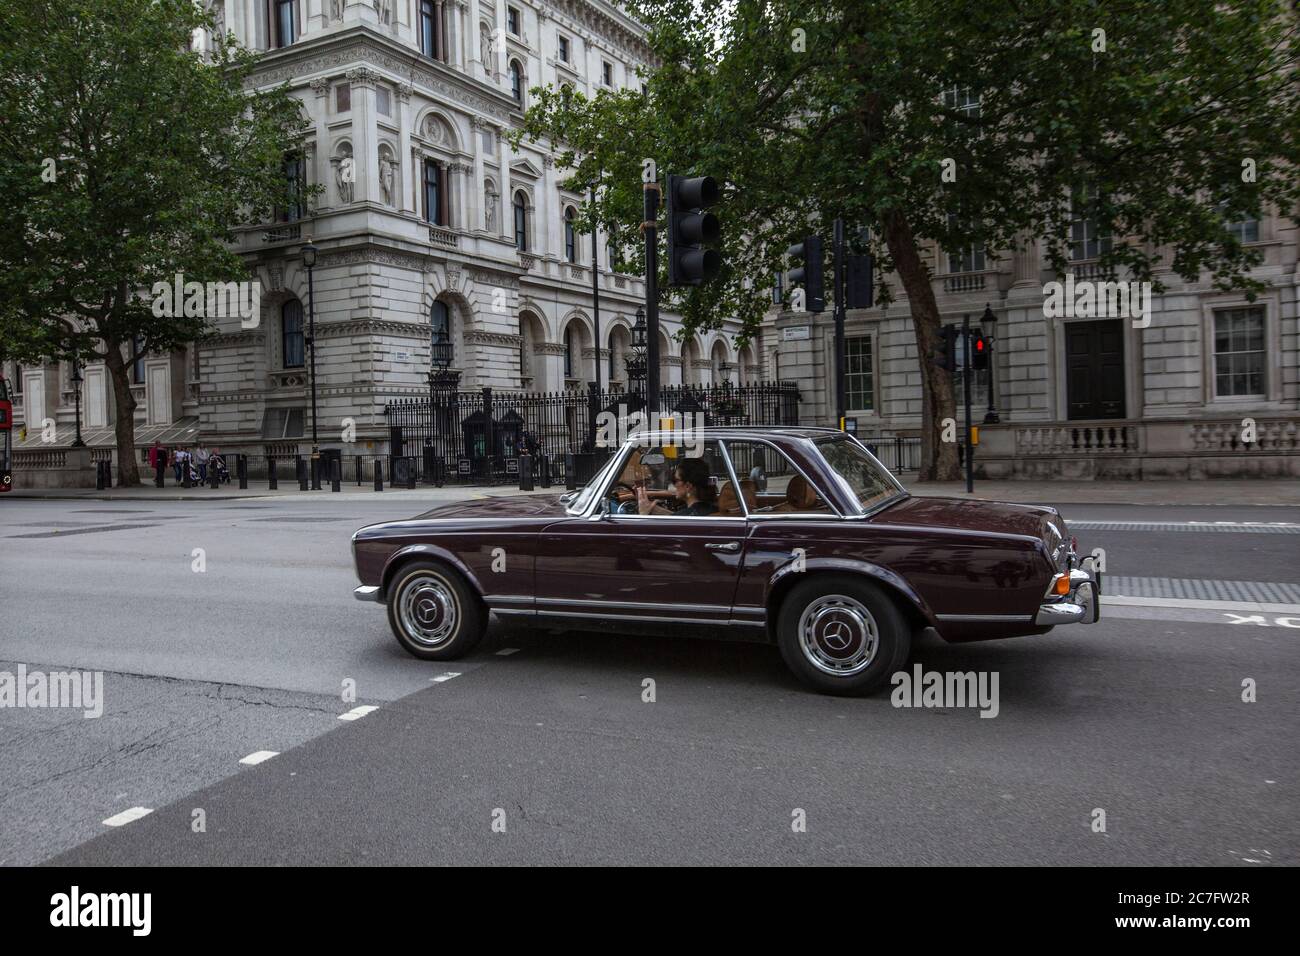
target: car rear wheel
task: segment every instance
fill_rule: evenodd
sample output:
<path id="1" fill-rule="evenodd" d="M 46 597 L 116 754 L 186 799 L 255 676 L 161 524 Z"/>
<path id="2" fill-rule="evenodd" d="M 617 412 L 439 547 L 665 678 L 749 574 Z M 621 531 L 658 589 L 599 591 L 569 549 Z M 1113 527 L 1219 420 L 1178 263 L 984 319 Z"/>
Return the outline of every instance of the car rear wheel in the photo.
<path id="1" fill-rule="evenodd" d="M 403 565 L 398 569 L 387 591 L 387 607 L 390 626 L 399 643 L 413 656 L 426 660 L 451 660 L 467 654 L 481 639 L 485 630 L 486 618 L 478 601 L 460 574 L 439 563 L 428 561 L 418 561 Z"/>
<path id="2" fill-rule="evenodd" d="M 854 576 L 836 575 L 812 578 L 795 586 L 784 601 L 778 619 L 778 646 L 788 667 L 805 683 L 824 693 L 846 695 L 864 695 L 884 687 L 891 674 L 905 665 L 911 646 L 911 628 L 893 599 L 879 586 Z"/>

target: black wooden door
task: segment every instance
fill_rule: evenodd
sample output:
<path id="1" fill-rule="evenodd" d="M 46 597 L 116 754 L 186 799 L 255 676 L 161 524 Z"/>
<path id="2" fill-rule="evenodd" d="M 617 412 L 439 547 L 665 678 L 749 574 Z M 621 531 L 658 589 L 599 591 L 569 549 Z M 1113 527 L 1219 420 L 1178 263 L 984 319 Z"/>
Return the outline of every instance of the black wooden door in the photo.
<path id="1" fill-rule="evenodd" d="M 1124 418 L 1126 413 L 1124 373 L 1123 332 L 1121 319 L 1070 323 L 1066 327 L 1066 364 L 1068 416 L 1069 420 L 1114 419 Z"/>

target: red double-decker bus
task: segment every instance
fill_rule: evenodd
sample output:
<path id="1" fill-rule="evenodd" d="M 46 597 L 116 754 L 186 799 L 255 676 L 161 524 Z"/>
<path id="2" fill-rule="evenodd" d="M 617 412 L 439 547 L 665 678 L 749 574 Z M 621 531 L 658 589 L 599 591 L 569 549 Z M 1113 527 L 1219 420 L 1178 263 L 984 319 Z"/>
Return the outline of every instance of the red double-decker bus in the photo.
<path id="1" fill-rule="evenodd" d="M 12 403 L 7 381 L 0 374 L 0 493 L 9 492 L 13 486 L 12 463 Z"/>

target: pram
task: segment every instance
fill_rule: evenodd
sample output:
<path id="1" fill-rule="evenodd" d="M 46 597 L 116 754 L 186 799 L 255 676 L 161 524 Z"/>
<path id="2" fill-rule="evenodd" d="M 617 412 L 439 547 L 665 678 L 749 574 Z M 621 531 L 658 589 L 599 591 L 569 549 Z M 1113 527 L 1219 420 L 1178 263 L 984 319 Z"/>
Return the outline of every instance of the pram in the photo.
<path id="1" fill-rule="evenodd" d="M 209 477 L 215 472 L 217 476 L 219 484 L 229 483 L 231 479 L 226 465 L 222 456 L 213 453 L 208 460 Z"/>

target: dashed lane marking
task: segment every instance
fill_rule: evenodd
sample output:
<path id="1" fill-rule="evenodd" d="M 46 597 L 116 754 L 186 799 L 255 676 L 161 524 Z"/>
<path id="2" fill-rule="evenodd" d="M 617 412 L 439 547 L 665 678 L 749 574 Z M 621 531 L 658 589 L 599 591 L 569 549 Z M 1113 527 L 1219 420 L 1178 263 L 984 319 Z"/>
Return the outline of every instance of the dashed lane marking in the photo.
<path id="1" fill-rule="evenodd" d="M 339 715 L 338 720 L 354 721 L 378 709 L 375 705 L 360 705 L 345 713 Z"/>
<path id="2" fill-rule="evenodd" d="M 262 750 L 263 751 L 257 751 L 242 758 L 239 763 L 246 765 L 253 766 L 257 765 L 278 755 L 278 752 Z"/>
<path id="3" fill-rule="evenodd" d="M 446 672 L 430 679 L 430 682 L 437 683 L 441 683 L 447 681 L 456 677 L 461 676 L 461 672 Z"/>
<path id="4" fill-rule="evenodd" d="M 503 648 L 494 653 L 498 656 L 508 656 L 518 652 L 520 648 L 507 647 L 509 648 Z"/>
<path id="5" fill-rule="evenodd" d="M 123 811 L 102 821 L 104 826 L 119 827 L 139 819 L 153 812 L 151 808 L 136 806 Z"/>

